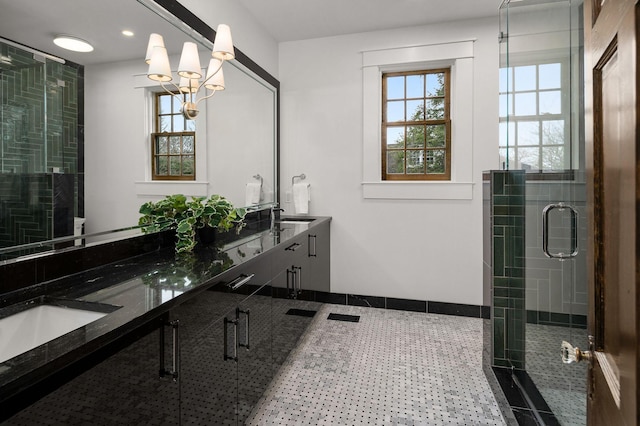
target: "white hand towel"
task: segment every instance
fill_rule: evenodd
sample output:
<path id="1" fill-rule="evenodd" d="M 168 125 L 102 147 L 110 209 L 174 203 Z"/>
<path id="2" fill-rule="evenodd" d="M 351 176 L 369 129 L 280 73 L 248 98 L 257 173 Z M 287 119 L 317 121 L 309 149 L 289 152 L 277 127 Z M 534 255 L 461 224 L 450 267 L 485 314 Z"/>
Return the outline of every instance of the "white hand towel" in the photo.
<path id="1" fill-rule="evenodd" d="M 310 193 L 310 185 L 307 183 L 297 183 L 293 185 L 293 198 L 294 202 L 295 212 L 299 214 L 308 214 L 309 209 Z"/>
<path id="2" fill-rule="evenodd" d="M 254 183 L 247 183 L 246 187 L 245 200 L 245 205 L 248 206 L 259 204 L 260 200 L 261 190 L 261 184 L 256 182 Z"/>

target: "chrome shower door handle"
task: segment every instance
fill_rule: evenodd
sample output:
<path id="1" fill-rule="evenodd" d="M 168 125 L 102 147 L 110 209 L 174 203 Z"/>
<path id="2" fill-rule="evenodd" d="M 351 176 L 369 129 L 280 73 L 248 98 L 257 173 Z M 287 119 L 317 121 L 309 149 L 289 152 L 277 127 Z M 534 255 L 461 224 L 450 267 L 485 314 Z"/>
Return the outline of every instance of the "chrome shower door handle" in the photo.
<path id="1" fill-rule="evenodd" d="M 578 224 L 578 211 L 572 206 L 561 202 L 559 203 L 553 203 L 548 205 L 544 208 L 542 213 L 543 233 L 542 238 L 543 236 L 542 250 L 547 257 L 557 259 L 563 260 L 576 257 L 579 251 L 578 244 L 578 234 L 577 230 Z M 571 253 L 551 253 L 549 250 L 549 214 L 553 209 L 558 209 L 561 211 L 565 209 L 569 209 L 571 214 Z"/>

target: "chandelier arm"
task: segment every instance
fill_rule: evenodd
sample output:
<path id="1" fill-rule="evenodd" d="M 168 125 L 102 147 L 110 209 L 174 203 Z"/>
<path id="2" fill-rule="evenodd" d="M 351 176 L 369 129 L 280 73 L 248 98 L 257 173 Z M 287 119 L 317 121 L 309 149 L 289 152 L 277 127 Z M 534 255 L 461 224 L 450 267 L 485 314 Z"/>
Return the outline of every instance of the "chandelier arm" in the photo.
<path id="1" fill-rule="evenodd" d="M 210 98 L 215 95 L 215 94 L 217 90 L 213 89 L 211 94 L 205 96 L 199 99 L 195 102 L 196 106 L 203 100 L 206 99 Z"/>
<path id="2" fill-rule="evenodd" d="M 167 88 L 164 84 L 164 82 L 160 81 L 160 84 L 161 86 L 166 92 L 174 97 L 181 103 L 183 102 L 183 99 L 177 94 Z M 171 84 L 176 88 L 179 93 L 183 93 L 182 92 L 178 86 L 172 81 L 171 80 Z"/>

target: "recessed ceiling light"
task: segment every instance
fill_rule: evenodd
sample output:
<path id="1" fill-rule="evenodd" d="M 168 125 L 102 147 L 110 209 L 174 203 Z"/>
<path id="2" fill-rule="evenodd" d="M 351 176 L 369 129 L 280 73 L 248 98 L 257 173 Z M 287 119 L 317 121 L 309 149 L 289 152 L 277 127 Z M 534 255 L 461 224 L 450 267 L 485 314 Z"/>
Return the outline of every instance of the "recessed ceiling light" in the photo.
<path id="1" fill-rule="evenodd" d="M 79 52 L 90 52 L 94 50 L 93 46 L 87 42 L 83 40 L 73 36 L 67 35 L 59 35 L 54 39 L 54 43 L 60 47 L 69 50 Z"/>
<path id="2" fill-rule="evenodd" d="M 134 33 L 132 31 L 128 30 L 123 30 L 122 33 L 125 36 L 130 37 L 134 36 Z"/>

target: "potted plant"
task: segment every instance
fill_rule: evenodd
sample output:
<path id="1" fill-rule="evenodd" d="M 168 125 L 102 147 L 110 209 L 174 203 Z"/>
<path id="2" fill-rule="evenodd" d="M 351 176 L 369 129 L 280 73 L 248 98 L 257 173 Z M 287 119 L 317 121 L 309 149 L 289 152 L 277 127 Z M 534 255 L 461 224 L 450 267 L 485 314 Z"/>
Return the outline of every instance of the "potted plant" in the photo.
<path id="1" fill-rule="evenodd" d="M 192 197 L 190 201 L 183 194 L 174 194 L 156 202 L 146 202 L 140 207 L 139 211 L 142 215 L 139 220 L 139 225 L 143 226 L 143 232 L 155 232 L 175 228 L 177 237 L 176 246 L 176 253 L 191 252 L 197 243 L 196 238 L 198 229 L 206 229 L 227 231 L 235 227 L 238 233 L 243 227 L 247 209 L 241 208 L 234 208 L 231 202 L 219 195 L 212 195 L 208 197 Z"/>

